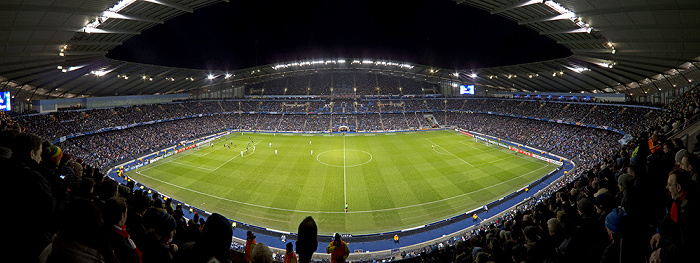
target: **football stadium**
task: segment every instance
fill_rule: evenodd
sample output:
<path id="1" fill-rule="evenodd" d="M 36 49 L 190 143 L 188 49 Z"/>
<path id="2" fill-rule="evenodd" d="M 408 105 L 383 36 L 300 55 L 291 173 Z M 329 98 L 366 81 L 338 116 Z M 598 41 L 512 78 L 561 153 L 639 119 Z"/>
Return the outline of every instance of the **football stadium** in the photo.
<path id="1" fill-rule="evenodd" d="M 695 1 L 487 0 L 300 2 L 202 0 L 0 1 L 0 48 L 0 168 L 10 190 L 5 192 L 11 241 L 10 248 L 30 262 L 490 262 L 697 262 L 700 258 L 698 176 L 700 172 L 700 38 L 700 4 Z"/>

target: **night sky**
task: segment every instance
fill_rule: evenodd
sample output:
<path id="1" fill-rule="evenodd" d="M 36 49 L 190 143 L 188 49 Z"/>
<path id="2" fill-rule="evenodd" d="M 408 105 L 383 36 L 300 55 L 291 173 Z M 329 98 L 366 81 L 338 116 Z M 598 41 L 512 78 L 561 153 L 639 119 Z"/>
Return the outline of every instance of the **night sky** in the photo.
<path id="1" fill-rule="evenodd" d="M 110 52 L 107 56 L 113 59 L 175 67 L 215 70 L 234 70 L 261 65 L 298 60 L 350 58 L 385 59 L 453 69 L 470 69 L 526 63 L 565 57 L 571 55 L 570 51 L 536 32 L 507 19 L 469 6 L 459 5 L 449 0 L 415 0 L 295 1 L 231 0 L 230 3 L 221 3 L 202 8 L 167 21 L 161 25 L 157 25 L 130 39 Z"/>

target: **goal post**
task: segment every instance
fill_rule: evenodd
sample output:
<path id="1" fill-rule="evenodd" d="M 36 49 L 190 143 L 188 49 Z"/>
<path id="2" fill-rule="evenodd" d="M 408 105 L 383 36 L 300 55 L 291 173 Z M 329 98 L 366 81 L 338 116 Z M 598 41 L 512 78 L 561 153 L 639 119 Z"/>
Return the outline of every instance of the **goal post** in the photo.
<path id="1" fill-rule="evenodd" d="M 199 150 L 205 147 L 211 147 L 213 143 L 213 139 L 209 139 L 204 141 L 203 141 L 196 144 L 195 150 Z"/>

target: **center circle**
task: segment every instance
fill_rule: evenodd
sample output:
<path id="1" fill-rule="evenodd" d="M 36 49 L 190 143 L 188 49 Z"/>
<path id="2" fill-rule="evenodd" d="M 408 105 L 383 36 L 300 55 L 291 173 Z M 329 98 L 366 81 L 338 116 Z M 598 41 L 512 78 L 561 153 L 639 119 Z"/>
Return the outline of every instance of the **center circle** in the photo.
<path id="1" fill-rule="evenodd" d="M 369 153 L 365 151 L 351 149 L 339 149 L 335 150 L 331 150 L 320 153 L 316 156 L 317 161 L 325 165 L 336 167 L 353 167 L 363 165 L 371 161 L 374 157 Z"/>

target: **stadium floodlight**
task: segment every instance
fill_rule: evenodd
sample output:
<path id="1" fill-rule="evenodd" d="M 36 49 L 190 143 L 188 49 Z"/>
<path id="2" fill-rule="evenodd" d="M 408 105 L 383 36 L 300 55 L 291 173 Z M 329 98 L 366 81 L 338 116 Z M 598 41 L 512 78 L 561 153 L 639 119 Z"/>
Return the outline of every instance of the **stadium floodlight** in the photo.
<path id="1" fill-rule="evenodd" d="M 475 73 L 473 73 L 469 76 L 472 78 L 477 78 L 478 75 Z"/>
<path id="2" fill-rule="evenodd" d="M 211 74 L 210 73 L 207 77 L 207 79 L 212 80 L 216 78 L 217 77 Z"/>
<path id="3" fill-rule="evenodd" d="M 227 79 L 231 78 L 232 74 L 226 73 L 225 75 L 225 79 Z"/>
<path id="4" fill-rule="evenodd" d="M 94 70 L 89 73 L 99 77 L 106 75 L 109 71 L 99 70 Z"/>

